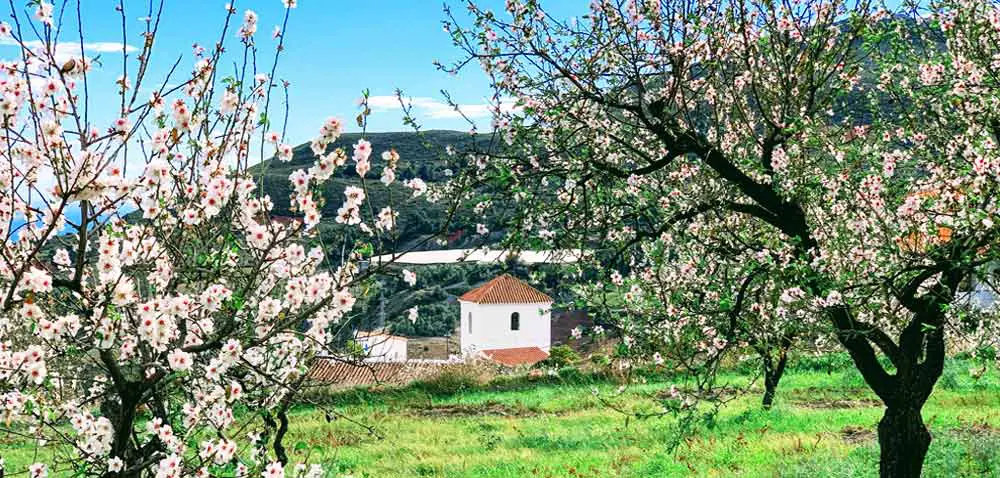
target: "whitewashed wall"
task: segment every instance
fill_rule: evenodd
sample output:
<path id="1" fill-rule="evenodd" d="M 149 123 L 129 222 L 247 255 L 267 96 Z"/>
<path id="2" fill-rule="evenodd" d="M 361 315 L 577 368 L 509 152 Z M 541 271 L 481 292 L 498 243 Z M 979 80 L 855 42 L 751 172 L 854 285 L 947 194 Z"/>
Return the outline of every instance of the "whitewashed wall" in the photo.
<path id="1" fill-rule="evenodd" d="M 984 312 L 993 312 L 997 310 L 1000 305 L 1000 298 L 993 286 L 998 283 L 1000 267 L 1000 263 L 994 262 L 986 265 L 977 271 L 977 275 L 971 279 L 971 290 L 958 290 L 958 302 L 964 301 L 974 308 Z"/>
<path id="2" fill-rule="evenodd" d="M 360 336 L 356 339 L 357 343 L 365 349 L 367 353 L 366 361 L 381 362 L 405 362 L 407 359 L 407 340 L 402 337 L 379 335 L 373 335 L 371 336 Z"/>
<path id="3" fill-rule="evenodd" d="M 548 353 L 551 343 L 551 302 L 528 304 L 480 304 L 472 302 L 460 301 L 461 321 L 460 329 L 461 347 L 463 354 L 470 355 L 482 350 L 527 347 L 538 347 Z M 515 312 L 520 313 L 520 330 L 511 331 L 511 315 Z"/>

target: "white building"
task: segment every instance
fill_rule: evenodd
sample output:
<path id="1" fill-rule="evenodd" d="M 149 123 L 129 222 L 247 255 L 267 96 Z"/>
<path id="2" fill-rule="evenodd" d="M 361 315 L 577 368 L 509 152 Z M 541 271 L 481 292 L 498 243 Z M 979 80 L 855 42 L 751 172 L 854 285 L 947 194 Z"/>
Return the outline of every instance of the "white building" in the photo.
<path id="1" fill-rule="evenodd" d="M 372 332 L 358 332 L 354 340 L 361 346 L 365 354 L 365 361 L 376 362 L 407 362 L 407 338 L 374 331 Z"/>
<path id="2" fill-rule="evenodd" d="M 551 345 L 551 316 L 552 298 L 509 274 L 503 274 L 459 297 L 460 309 L 460 346 L 465 356 L 483 355 L 506 365 L 532 364 L 546 358 Z"/>
<path id="3" fill-rule="evenodd" d="M 1000 296 L 998 296 L 998 284 L 1000 284 L 1000 263 L 992 262 L 981 267 L 970 277 L 959 286 L 958 294 L 961 299 L 975 310 L 982 312 L 995 312 L 1000 304 Z"/>

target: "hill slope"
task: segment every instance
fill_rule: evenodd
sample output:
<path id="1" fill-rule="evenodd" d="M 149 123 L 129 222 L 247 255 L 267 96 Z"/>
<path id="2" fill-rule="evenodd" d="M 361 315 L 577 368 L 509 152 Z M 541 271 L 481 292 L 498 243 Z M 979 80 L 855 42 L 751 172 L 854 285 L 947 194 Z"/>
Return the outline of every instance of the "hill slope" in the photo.
<path id="1" fill-rule="evenodd" d="M 443 205 L 431 204 L 423 200 L 413 201 L 402 200 L 411 196 L 411 191 L 402 186 L 402 181 L 418 177 L 429 183 L 443 181 L 448 177 L 449 171 L 458 171 L 460 158 L 446 154 L 446 147 L 451 146 L 460 151 L 471 147 L 476 139 L 464 132 L 443 130 L 432 130 L 419 133 L 409 132 L 370 133 L 366 135 L 377 157 L 389 149 L 395 149 L 401 156 L 396 170 L 398 180 L 387 188 L 379 181 L 383 163 L 380 158 L 374 161 L 375 167 L 364 177 L 372 205 L 378 209 L 388 204 L 390 197 L 398 207 L 398 236 L 393 244 L 386 245 L 383 249 L 396 250 L 405 248 L 440 228 L 445 218 Z M 273 214 L 280 216 L 297 216 L 289 210 L 289 196 L 291 189 L 288 176 L 296 170 L 310 167 L 316 158 L 307 142 L 296 147 L 291 162 L 281 162 L 273 158 L 253 167 L 251 171 L 260 175 L 258 183 L 264 192 L 270 196 L 275 205 Z M 351 185 L 360 186 L 361 180 L 353 166 L 352 160 L 340 168 L 324 186 L 322 213 L 324 218 L 320 226 L 321 238 L 330 246 L 357 239 L 357 229 L 342 227 L 334 221 L 337 209 L 342 205 L 344 188 Z M 341 147 L 351 156 L 353 146 L 362 136 L 358 133 L 345 133 L 328 148 L 328 152 Z"/>

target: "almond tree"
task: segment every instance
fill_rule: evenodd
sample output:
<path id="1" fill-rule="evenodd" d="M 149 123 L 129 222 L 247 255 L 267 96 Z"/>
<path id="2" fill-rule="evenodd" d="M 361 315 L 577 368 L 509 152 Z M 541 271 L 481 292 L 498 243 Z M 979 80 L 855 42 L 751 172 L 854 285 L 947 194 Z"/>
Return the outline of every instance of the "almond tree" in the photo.
<path id="1" fill-rule="evenodd" d="M 763 387 L 761 403 L 765 410 L 773 406 L 779 385 L 794 345 L 814 335 L 818 314 L 797 296 L 784 290 L 780 267 L 766 254 L 751 249 L 731 260 L 746 262 L 747 267 L 736 267 L 731 261 L 704 260 L 709 251 L 719 251 L 719 244 L 692 247 L 702 255 L 692 256 L 681 255 L 687 250 L 646 250 L 647 265 L 632 261 L 625 276 L 613 269 L 609 279 L 584 286 L 585 293 L 597 307 L 608 297 L 620 297 L 618 310 L 608 314 L 625 333 L 633 355 L 641 359 L 651 357 L 653 361 L 683 370 L 682 375 L 695 378 L 691 395 L 718 395 L 712 388 L 731 389 L 737 385 L 715 382 L 716 371 L 723 361 L 745 361 L 748 352 L 759 365 L 759 380 Z M 731 253 L 746 246 L 738 242 L 723 246 Z"/>
<path id="2" fill-rule="evenodd" d="M 135 12 L 118 3 L 124 39 L 132 38 L 124 20 L 144 13 L 143 43 L 134 54 L 123 46 L 120 59 L 103 58 L 103 68 L 121 67 L 122 75 L 113 85 L 95 81 L 83 34 L 65 38 L 72 18 L 80 22 L 80 2 L 54 6 L 42 0 L 23 10 L 10 3 L 10 21 L 0 23 L 0 35 L 17 46 L 17 56 L 0 63 L 0 140 L 0 232 L 5 240 L 0 250 L 0 436 L 33 444 L 37 464 L 4 471 L 42 478 L 51 472 L 90 476 L 285 475 L 322 476 L 319 466 L 290 468 L 281 440 L 288 425 L 284 412 L 316 353 L 328 347 L 331 330 L 356 302 L 351 287 L 379 269 L 358 270 L 364 246 L 352 247 L 344 261 L 330 260 L 316 232 L 321 218 L 322 184 L 347 163 L 361 176 L 361 187 L 346 187 L 336 222 L 361 229 L 374 242 L 395 230 L 395 207 L 367 202 L 364 174 L 378 162 L 371 143 L 360 139 L 351 151 L 329 148 L 345 128 L 339 119 L 327 119 L 312 142 L 316 163 L 291 175 L 293 220 L 271 218 L 272 199 L 256 186 L 254 165 L 273 153 L 279 162 L 292 159 L 283 130 L 271 129 L 272 94 L 288 88 L 274 78 L 294 0 L 284 0 L 287 13 L 272 39 L 257 40 L 258 16 L 229 5 L 217 44 L 177 58 L 165 78 L 150 80 L 163 2 L 152 2 Z M 112 88 L 118 95 L 116 105 L 96 105 L 91 92 Z M 381 169 L 391 183 L 398 155 L 387 152 Z M 274 53 L 267 70 L 257 67 L 256 57 Z M 94 119 L 110 111 L 115 119 L 108 125 Z M 357 122 L 363 127 L 369 110 L 363 106 Z"/>
<path id="3" fill-rule="evenodd" d="M 452 16 L 444 25 L 467 55 L 450 70 L 478 62 L 493 81 L 496 101 L 516 101 L 519 106 L 496 117 L 508 146 L 482 159 L 482 179 L 508 195 L 494 207 L 510 211 L 511 243 L 616 250 L 621 260 L 591 264 L 619 286 L 626 345 L 644 354 L 664 349 L 689 351 L 693 371 L 709 375 L 739 329 L 782 330 L 788 323 L 811 335 L 828 333 L 849 353 L 860 375 L 887 407 L 878 427 L 881 477 L 919 477 L 931 439 L 920 412 L 942 372 L 948 341 L 995 337 L 994 316 L 973 310 L 956 289 L 995 258 L 997 204 L 995 58 L 1000 14 L 988 1 L 950 2 L 934 6 L 927 26 L 919 16 L 897 18 L 867 1 L 668 1 L 597 0 L 584 17 L 561 21 L 532 1 L 511 0 L 502 14 L 468 4 L 474 26 L 462 29 Z M 947 37 L 947 48 L 936 48 L 941 36 Z"/>

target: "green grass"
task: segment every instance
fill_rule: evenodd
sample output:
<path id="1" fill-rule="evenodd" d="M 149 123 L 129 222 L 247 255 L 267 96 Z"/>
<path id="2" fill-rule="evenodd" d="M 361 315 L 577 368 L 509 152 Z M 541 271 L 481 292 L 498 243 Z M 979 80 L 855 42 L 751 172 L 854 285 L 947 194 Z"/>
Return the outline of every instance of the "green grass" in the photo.
<path id="1" fill-rule="evenodd" d="M 776 407 L 768 413 L 759 409 L 757 394 L 741 397 L 722 410 L 713 423 L 700 429 L 671 452 L 669 445 L 677 438 L 672 418 L 629 419 L 601 403 L 590 391 L 595 387 L 604 395 L 613 395 L 617 386 L 610 384 L 586 385 L 546 385 L 516 390 L 484 390 L 445 396 L 432 396 L 414 389 L 377 394 L 348 394 L 339 396 L 338 411 L 376 427 L 382 438 L 373 436 L 357 426 L 340 420 L 327 424 L 320 413 L 309 409 L 298 410 L 295 417 L 296 430 L 291 440 L 306 442 L 314 451 L 312 456 L 338 472 L 360 477 L 525 477 L 636 477 L 665 476 L 858 477 L 877 476 L 878 449 L 873 430 L 883 411 L 853 372 L 794 371 L 784 378 Z M 975 385 L 965 378 L 949 389 L 938 388 L 923 411 L 934 438 L 925 469 L 925 476 L 1000 476 L 1000 383 L 990 376 Z M 633 411 L 656 411 L 655 392 L 664 388 L 662 382 L 629 387 L 622 395 L 612 399 L 616 406 Z"/>
<path id="2" fill-rule="evenodd" d="M 774 410 L 760 411 L 758 392 L 738 398 L 671 451 L 670 445 L 679 439 L 673 418 L 630 419 L 601 402 L 593 393 L 594 388 L 619 409 L 634 412 L 657 411 L 656 393 L 667 387 L 663 382 L 632 385 L 616 397 L 617 385 L 609 383 L 576 384 L 510 382 L 479 390 L 444 395 L 428 393 L 426 386 L 379 392 L 345 392 L 330 397 L 330 408 L 346 417 L 327 422 L 321 410 L 302 406 L 294 411 L 288 446 L 294 450 L 292 459 L 323 463 L 335 476 L 372 477 L 650 477 L 655 476 L 748 477 L 877 477 L 878 450 L 874 430 L 883 410 L 853 371 L 823 371 L 796 369 L 785 374 Z M 1000 476 L 1000 380 L 994 372 L 974 384 L 956 363 L 948 387 L 938 386 L 923 413 L 934 437 L 925 468 L 926 477 L 967 477 Z M 15 443 L 0 444 L 0 452 L 10 465 L 25 460 Z M 746 381 L 745 377 L 734 375 L 723 378 L 732 382 Z M 351 419 L 375 428 L 377 437 Z"/>

